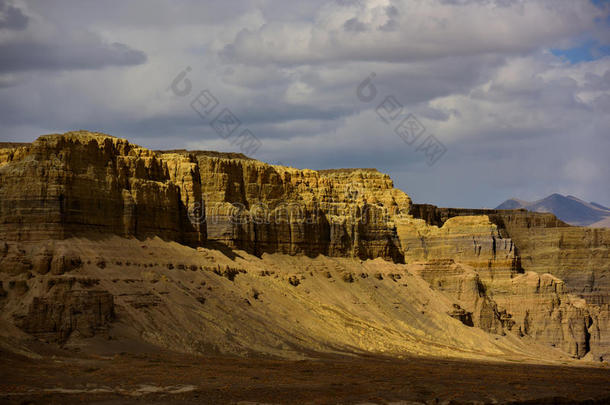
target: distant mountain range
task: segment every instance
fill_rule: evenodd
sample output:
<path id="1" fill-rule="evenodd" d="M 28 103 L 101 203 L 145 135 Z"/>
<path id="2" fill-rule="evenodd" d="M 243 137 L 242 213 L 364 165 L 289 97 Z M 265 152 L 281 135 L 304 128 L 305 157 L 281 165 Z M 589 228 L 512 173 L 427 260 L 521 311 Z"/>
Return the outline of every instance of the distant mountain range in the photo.
<path id="1" fill-rule="evenodd" d="M 596 227 L 610 227 L 610 208 L 594 202 L 589 203 L 573 196 L 565 196 L 555 193 L 545 198 L 531 202 L 521 200 L 514 198 L 508 199 L 495 208 L 498 209 L 515 209 L 524 208 L 530 211 L 539 212 L 548 212 L 552 213 L 564 222 L 574 225 Z"/>

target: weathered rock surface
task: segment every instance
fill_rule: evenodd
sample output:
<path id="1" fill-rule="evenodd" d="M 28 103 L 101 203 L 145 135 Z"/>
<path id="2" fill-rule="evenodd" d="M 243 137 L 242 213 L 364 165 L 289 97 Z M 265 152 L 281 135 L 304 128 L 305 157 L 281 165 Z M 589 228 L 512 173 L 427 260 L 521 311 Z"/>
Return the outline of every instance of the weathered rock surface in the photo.
<path id="1" fill-rule="evenodd" d="M 193 245 L 199 245 L 206 240 L 207 230 L 205 224 L 201 221 L 193 221 L 192 217 L 194 212 L 203 205 L 201 185 L 201 180 L 198 163 L 191 155 L 169 154 L 163 154 L 161 159 L 166 162 L 170 180 L 180 188 L 180 198 L 181 202 L 180 207 L 186 209 L 187 215 L 181 212 L 180 218 L 181 222 L 180 225 L 181 229 L 189 229 L 193 228 L 195 232 L 189 233 L 187 243 Z"/>
<path id="2" fill-rule="evenodd" d="M 511 239 L 503 236 L 497 226 L 491 222 L 487 216 L 464 216 L 454 217 L 444 222 L 441 227 L 428 225 L 424 220 L 414 218 L 410 216 L 401 215 L 394 218 L 402 248 L 407 260 L 421 260 L 450 258 L 457 262 L 467 264 L 477 268 L 493 268 L 498 271 L 521 272 L 519 257 L 515 252 L 515 247 Z"/>
<path id="3" fill-rule="evenodd" d="M 80 252 L 83 263 L 78 269 L 64 275 L 38 274 L 29 279 L 22 274 L 14 275 L 0 272 L 0 280 L 7 293 L 0 316 L 0 334 L 11 321 L 38 339 L 59 342 L 85 350 L 89 342 L 97 348 L 103 340 L 114 347 L 133 341 L 191 353 L 227 353 L 244 356 L 260 354 L 299 359 L 319 353 L 340 354 L 358 354 L 369 353 L 400 357 L 414 355 L 490 359 L 566 360 L 570 357 L 558 349 L 536 343 L 530 336 L 519 337 L 515 334 L 493 335 L 468 324 L 468 314 L 455 314 L 455 304 L 463 305 L 443 292 L 430 288 L 427 282 L 416 274 L 414 266 L 377 259 L 363 261 L 353 258 L 295 256 L 280 254 L 264 254 L 261 258 L 240 250 L 235 256 L 214 248 L 194 248 L 156 238 L 140 240 L 110 236 L 101 240 L 72 238 L 56 242 L 55 250 L 62 250 L 68 246 Z M 30 253 L 35 242 L 22 242 L 17 248 Z M 99 333 L 103 339 L 80 339 Z M 95 262 L 102 258 L 107 265 L 102 269 Z"/>
<path id="4" fill-rule="evenodd" d="M 364 259 L 380 257 L 397 262 L 403 261 L 391 216 L 400 210 L 408 212 L 411 202 L 408 196 L 399 190 L 395 189 L 389 176 L 372 169 L 353 169 L 320 171 L 302 170 L 280 166 L 274 166 L 240 156 L 203 152 L 180 152 L 197 158 L 201 174 L 201 189 L 203 193 L 208 238 L 236 248 L 244 249 L 257 254 L 276 252 L 314 256 L 320 254 L 332 256 L 352 256 Z"/>
<path id="5" fill-rule="evenodd" d="M 518 234 L 521 239 L 529 221 L 527 215 L 516 214 L 516 219 L 511 218 L 512 213 L 502 213 L 502 218 L 513 225 L 508 230 L 500 228 L 491 220 L 501 223 L 497 218 L 485 215 L 472 216 L 463 215 L 446 218 L 440 227 L 426 224 L 424 220 L 405 217 L 396 220 L 399 234 L 407 262 L 423 262 L 418 274 L 429 282 L 431 286 L 457 300 L 464 309 L 472 313 L 473 325 L 491 333 L 502 334 L 511 332 L 520 335 L 528 335 L 551 346 L 558 347 L 576 357 L 590 356 L 594 358 L 608 358 L 609 352 L 607 329 L 602 330 L 596 325 L 606 325 L 608 305 L 597 305 L 596 300 L 587 301 L 582 295 L 578 296 L 571 292 L 564 281 L 550 274 L 523 270 L 517 251 L 522 252 L 513 241 L 505 236 Z M 585 254 L 588 250 L 581 245 L 580 252 Z M 588 251 L 589 255 L 595 255 L 595 251 Z M 535 251 L 527 244 L 529 251 Z M 549 228 L 555 230 L 565 227 Z"/>
<path id="6" fill-rule="evenodd" d="M 492 341 L 505 336 L 511 353 L 534 340 L 546 347 L 554 347 L 574 357 L 596 360 L 610 358 L 610 230 L 574 228 L 549 215 L 517 210 L 468 210 L 411 204 L 409 196 L 393 187 L 390 177 L 373 169 L 303 170 L 268 164 L 237 154 L 176 150 L 157 153 L 106 135 L 82 131 L 41 137 L 32 144 L 0 144 L 0 277 L 5 313 L 17 315 L 22 329 L 36 335 L 53 334 L 52 340 L 63 341 L 75 330 L 86 337 L 109 324 L 111 301 L 146 341 L 167 346 L 171 340 L 189 352 L 212 346 L 233 352 L 284 353 L 283 345 L 311 350 L 349 350 L 434 353 L 444 344 L 467 351 L 477 351 L 473 338 L 485 342 L 486 350 L 499 350 Z M 77 290 L 39 289 L 54 277 L 66 280 L 78 276 L 99 280 L 107 295 Z M 300 316 L 292 324 L 268 318 L 291 314 L 274 307 L 251 311 L 268 298 L 273 306 L 287 305 Z M 117 235 L 132 251 L 122 254 L 102 249 L 105 239 L 114 239 L 114 250 L 120 250 Z M 134 245 L 133 236 L 143 241 L 160 236 L 165 242 L 155 242 L 154 251 Z M 244 303 L 249 309 L 226 315 L 224 296 L 231 296 L 231 310 Z M 343 332 L 337 337 L 318 321 L 322 318 Z M 265 325 L 273 324 L 283 333 L 267 334 Z M 193 331 L 202 324 L 208 325 L 205 333 Z M 445 329 L 467 336 L 442 335 Z M 162 259 L 162 254 L 175 255 L 176 260 Z M 395 343 L 406 336 L 409 343 Z"/>
<path id="7" fill-rule="evenodd" d="M 502 291 L 500 287 L 494 289 L 494 300 L 511 315 L 521 333 L 531 335 L 537 340 L 560 348 L 564 351 L 578 357 L 584 357 L 591 349 L 590 333 L 589 329 L 592 323 L 592 318 L 587 308 L 585 300 L 566 293 L 565 282 L 549 274 L 540 274 L 532 272 L 528 272 L 514 278 L 509 284 L 497 282 L 506 285 L 506 291 Z"/>
<path id="8" fill-rule="evenodd" d="M 412 205 L 411 214 L 416 218 L 423 219 L 429 225 L 441 226 L 451 218 L 462 216 L 484 215 L 498 228 L 498 232 L 504 237 L 512 240 L 519 256 L 521 266 L 526 270 L 542 273 L 548 272 L 565 281 L 568 291 L 583 297 L 589 302 L 596 304 L 608 304 L 610 299 L 610 228 L 591 228 L 570 226 L 549 213 L 537 213 L 524 210 L 483 210 L 444 208 L 438 208 L 432 205 Z"/>
<path id="9" fill-rule="evenodd" d="M 604 333 L 598 333 L 593 324 L 599 317 L 599 323 L 604 323 L 605 312 L 596 306 L 592 307 L 587 305 L 585 300 L 565 292 L 565 283 L 551 275 L 528 272 L 511 276 L 505 273 L 481 272 L 471 267 L 450 262 L 442 263 L 427 263 L 418 270 L 418 274 L 430 283 L 433 289 L 444 292 L 457 301 L 464 310 L 471 312 L 474 326 L 495 334 L 515 333 L 520 336 L 526 335 L 551 346 L 558 347 L 575 357 L 582 357 L 591 352 L 596 358 L 608 356 L 607 345 L 598 339 Z M 592 333 L 597 333 L 596 337 L 592 340 Z"/>
<path id="10" fill-rule="evenodd" d="M 17 319 L 18 326 L 28 333 L 45 340 L 63 343 L 74 333 L 78 333 L 82 337 L 91 337 L 101 331 L 105 331 L 114 318 L 114 303 L 113 296 L 106 291 L 76 290 L 69 290 L 54 293 L 46 297 L 34 297 L 29 307 L 27 314 Z"/>
<path id="11" fill-rule="evenodd" d="M 0 231 L 6 240 L 33 240 L 58 239 L 95 232 L 140 237 L 155 236 L 192 245 L 202 245 L 208 233 L 212 240 L 259 254 L 264 252 L 301 253 L 309 255 L 354 256 L 365 259 L 379 257 L 399 262 L 402 258 L 395 231 L 388 215 L 399 209 L 408 210 L 411 202 L 407 195 L 393 187 L 389 176 L 371 169 L 318 172 L 269 165 L 247 158 L 211 153 L 176 151 L 157 153 L 106 135 L 81 131 L 41 137 L 30 145 L 4 145 L 0 158 Z"/>
<path id="12" fill-rule="evenodd" d="M 458 304 L 453 304 L 453 306 L 452 310 L 448 313 L 451 317 L 459 320 L 464 324 L 468 326 L 474 326 L 472 319 L 472 313 L 467 311 L 459 306 Z"/>
<path id="13" fill-rule="evenodd" d="M 167 164 L 155 153 L 118 138 L 83 131 L 63 134 L 42 136 L 32 144 L 15 148 L 5 148 L 0 156 L 0 233 L 7 240 L 34 240 L 59 239 L 88 232 L 98 232 L 139 237 L 154 235 L 169 239 L 187 243 L 204 239 L 204 235 L 200 234 L 187 219 L 187 211 L 178 185 L 172 182 Z M 174 172 L 182 170 L 176 167 Z"/>

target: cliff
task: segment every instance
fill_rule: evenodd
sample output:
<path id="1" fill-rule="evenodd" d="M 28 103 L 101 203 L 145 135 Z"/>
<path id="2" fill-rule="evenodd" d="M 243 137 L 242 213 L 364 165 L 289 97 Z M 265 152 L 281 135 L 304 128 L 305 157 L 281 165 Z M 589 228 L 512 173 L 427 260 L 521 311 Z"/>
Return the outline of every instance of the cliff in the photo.
<path id="1" fill-rule="evenodd" d="M 551 214 L 530 212 L 523 210 L 485 210 L 440 208 L 430 205 L 413 205 L 411 212 L 415 218 L 404 219 L 398 229 L 407 260 L 425 261 L 431 258 L 459 261 L 458 272 L 432 264 L 421 274 L 435 288 L 445 290 L 473 314 L 475 325 L 496 333 L 514 332 L 533 336 L 538 340 L 546 342 L 578 357 L 607 358 L 610 354 L 609 316 L 610 282 L 610 229 L 597 229 L 569 226 Z M 463 294 L 465 279 L 469 280 L 468 294 Z M 502 318 L 511 319 L 508 323 L 502 322 Z"/>
<path id="2" fill-rule="evenodd" d="M 124 320 L 143 340 L 167 347 L 175 341 L 181 350 L 198 352 L 210 347 L 234 353 L 261 352 L 284 355 L 302 350 L 445 354 L 539 353 L 559 358 L 553 347 L 570 356 L 595 360 L 610 358 L 610 230 L 571 227 L 551 215 L 517 210 L 473 210 L 412 204 L 408 195 L 394 187 L 390 177 L 373 169 L 308 170 L 267 164 L 239 154 L 178 150 L 154 152 L 109 135 L 82 131 L 41 137 L 31 144 L 0 144 L 0 305 L 5 313 L 2 321 L 35 336 L 64 344 L 74 335 L 88 336 L 112 330 L 115 319 Z M 235 316 L 228 314 L 222 297 L 230 297 Z M 262 296 L 270 305 L 250 308 Z M 280 332 L 273 334 L 262 325 L 275 325 Z M 292 318 L 289 323 L 273 316 Z M 206 324 L 205 333 L 196 329 Z"/>
<path id="3" fill-rule="evenodd" d="M 197 151 L 191 152 L 183 151 L 182 156 L 192 156 L 197 160 L 201 173 L 201 188 L 206 212 L 195 219 L 206 223 L 208 238 L 235 248 L 243 249 L 258 255 L 275 252 L 293 254 L 359 257 L 363 259 L 380 257 L 397 262 L 403 261 L 391 215 L 401 209 L 408 211 L 411 203 L 410 198 L 403 192 L 394 188 L 390 177 L 375 170 L 352 169 L 337 172 L 326 171 L 302 170 L 268 164 L 241 156 L 230 156 Z"/>
<path id="4" fill-rule="evenodd" d="M 483 210 L 444 208 L 439 208 L 432 205 L 418 205 L 414 204 L 410 212 L 414 217 L 422 219 L 429 225 L 442 226 L 448 219 L 461 216 L 484 215 L 497 227 L 500 234 L 513 241 L 522 267 L 526 270 L 542 273 L 547 272 L 565 281 L 568 291 L 580 295 L 595 304 L 610 304 L 610 228 L 591 228 L 571 226 L 557 219 L 553 214 L 531 212 L 524 210 Z"/>
<path id="5" fill-rule="evenodd" d="M 169 151 L 157 153 L 108 135 L 80 131 L 41 137 L 30 145 L 4 145 L 0 158 L 0 231 L 6 240 L 31 240 L 58 239 L 90 233 L 112 234 L 142 238 L 153 235 L 191 245 L 201 245 L 209 233 L 209 239 L 258 254 L 265 252 L 302 253 L 309 255 L 353 256 L 365 259 L 379 257 L 400 262 L 402 258 L 395 233 L 386 211 L 402 205 L 408 208 L 410 201 L 407 195 L 394 188 L 388 176 L 375 171 L 354 171 L 349 173 L 335 174 L 273 166 L 241 156 L 206 152 Z"/>
<path id="6" fill-rule="evenodd" d="M 107 233 L 125 236 L 143 237 L 155 235 L 165 238 L 191 244 L 205 239 L 205 235 L 193 226 L 188 219 L 185 203 L 190 190 L 186 189 L 181 193 L 180 186 L 171 180 L 168 164 L 151 151 L 132 144 L 125 140 L 101 134 L 85 132 L 71 132 L 63 135 L 49 135 L 40 137 L 30 145 L 4 148 L 0 166 L 0 232 L 7 240 L 33 240 L 60 239 L 90 232 Z M 197 173 L 187 173 L 183 171 L 178 174 L 198 180 Z M 196 199 L 201 197 L 193 194 L 191 198 Z"/>

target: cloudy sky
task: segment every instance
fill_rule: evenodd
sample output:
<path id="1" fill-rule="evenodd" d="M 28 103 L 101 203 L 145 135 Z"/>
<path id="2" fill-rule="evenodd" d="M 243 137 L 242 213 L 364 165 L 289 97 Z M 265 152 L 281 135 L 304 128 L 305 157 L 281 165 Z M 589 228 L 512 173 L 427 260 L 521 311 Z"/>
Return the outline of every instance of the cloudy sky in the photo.
<path id="1" fill-rule="evenodd" d="M 559 191 L 610 206 L 610 2 L 595 0 L 249 0 L 167 1 L 0 0 L 0 141 L 31 141 L 41 134 L 83 129 L 105 132 L 154 149 L 182 148 L 239 151 L 238 133 L 247 128 L 262 143 L 252 157 L 301 168 L 374 167 L 391 175 L 396 184 L 415 200 L 444 206 L 493 207 L 512 196 L 531 200 Z M 209 124 L 225 107 L 240 121 L 240 127 L 225 140 Z M 190 105 L 206 89 L 219 106 L 207 116 L 199 116 Z M 404 120 L 415 118 L 424 128 L 402 138 L 396 130 Z M 438 154 L 427 154 L 432 139 L 444 154 L 431 166 Z"/>

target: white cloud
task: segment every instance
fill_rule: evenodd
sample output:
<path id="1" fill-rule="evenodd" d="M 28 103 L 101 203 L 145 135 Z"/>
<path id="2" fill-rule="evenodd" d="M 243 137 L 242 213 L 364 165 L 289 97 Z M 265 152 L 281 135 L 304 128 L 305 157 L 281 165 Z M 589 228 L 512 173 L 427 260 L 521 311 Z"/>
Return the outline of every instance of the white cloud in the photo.
<path id="1" fill-rule="evenodd" d="M 225 49 L 223 54 L 227 60 L 246 63 L 267 64 L 273 63 L 288 64 L 306 64 L 342 60 L 372 61 L 409 61 L 458 55 L 473 55 L 483 53 L 514 53 L 527 52 L 542 46 L 557 44 L 594 26 L 596 19 L 605 17 L 606 13 L 588 1 L 563 0 L 499 2 L 467 2 L 459 4 L 444 1 L 416 0 L 371 0 L 348 2 L 330 2 L 321 8 L 312 22 L 299 24 L 279 22 L 266 23 L 256 30 L 242 30 Z"/>

